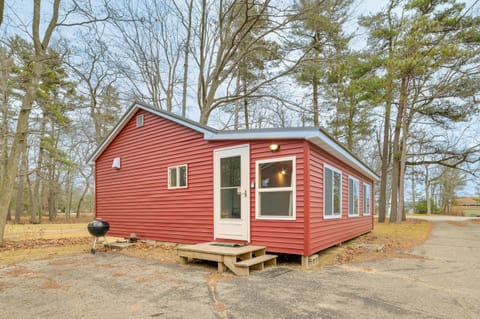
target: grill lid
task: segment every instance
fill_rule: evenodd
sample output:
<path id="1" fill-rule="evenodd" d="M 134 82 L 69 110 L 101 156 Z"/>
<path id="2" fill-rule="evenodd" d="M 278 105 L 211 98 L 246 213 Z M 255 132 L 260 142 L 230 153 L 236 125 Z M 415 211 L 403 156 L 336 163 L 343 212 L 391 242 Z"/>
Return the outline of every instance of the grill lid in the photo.
<path id="1" fill-rule="evenodd" d="M 96 237 L 105 236 L 109 229 L 109 223 L 106 221 L 97 219 L 90 222 L 87 227 L 88 230 L 91 235 Z"/>

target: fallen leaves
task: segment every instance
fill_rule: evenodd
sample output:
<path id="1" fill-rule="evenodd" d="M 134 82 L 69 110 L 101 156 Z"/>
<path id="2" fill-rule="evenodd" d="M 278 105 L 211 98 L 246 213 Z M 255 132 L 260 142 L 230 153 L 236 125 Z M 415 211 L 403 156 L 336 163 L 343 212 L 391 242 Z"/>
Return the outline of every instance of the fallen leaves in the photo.
<path id="1" fill-rule="evenodd" d="M 24 249 L 31 249 L 42 248 L 57 247 L 75 245 L 81 245 L 93 242 L 91 238 L 60 238 L 58 239 L 38 239 L 15 241 L 8 241 L 4 242 L 4 246 L 0 248 L 0 252 L 8 251 L 12 251 Z"/>

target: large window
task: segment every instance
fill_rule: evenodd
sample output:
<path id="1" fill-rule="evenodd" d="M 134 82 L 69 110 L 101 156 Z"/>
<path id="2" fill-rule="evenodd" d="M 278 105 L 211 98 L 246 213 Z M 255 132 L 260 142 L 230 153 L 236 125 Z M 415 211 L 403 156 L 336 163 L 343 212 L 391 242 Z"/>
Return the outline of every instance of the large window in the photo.
<path id="1" fill-rule="evenodd" d="M 357 216 L 359 216 L 359 182 L 356 178 L 349 177 L 348 182 L 348 216 L 352 217 Z"/>
<path id="2" fill-rule="evenodd" d="M 295 157 L 284 158 L 256 161 L 256 176 L 257 180 L 256 185 L 256 216 L 260 219 L 295 219 Z"/>
<path id="3" fill-rule="evenodd" d="M 367 184 L 363 184 L 363 215 L 367 216 L 371 214 L 371 186 Z"/>
<path id="4" fill-rule="evenodd" d="M 325 165 L 324 170 L 324 218 L 336 218 L 341 217 L 342 213 L 341 214 L 342 184 L 342 175 L 341 171 L 329 166 Z"/>
<path id="5" fill-rule="evenodd" d="M 187 186 L 187 165 L 185 164 L 186 165 L 181 165 L 168 168 L 168 189 L 186 188 Z"/>

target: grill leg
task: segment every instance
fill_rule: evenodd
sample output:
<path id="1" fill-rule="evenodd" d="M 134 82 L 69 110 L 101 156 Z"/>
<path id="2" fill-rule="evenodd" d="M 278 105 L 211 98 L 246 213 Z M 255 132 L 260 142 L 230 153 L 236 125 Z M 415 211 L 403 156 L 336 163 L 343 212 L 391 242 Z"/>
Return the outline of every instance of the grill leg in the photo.
<path id="1" fill-rule="evenodd" d="M 110 250 L 111 248 L 111 247 L 105 236 L 103 236 L 104 240 L 107 245 Z"/>
<path id="2" fill-rule="evenodd" d="M 96 247 L 95 249 L 96 243 L 98 238 L 96 237 L 94 237 L 93 244 L 91 251 L 92 254 L 95 254 L 96 252 Z"/>

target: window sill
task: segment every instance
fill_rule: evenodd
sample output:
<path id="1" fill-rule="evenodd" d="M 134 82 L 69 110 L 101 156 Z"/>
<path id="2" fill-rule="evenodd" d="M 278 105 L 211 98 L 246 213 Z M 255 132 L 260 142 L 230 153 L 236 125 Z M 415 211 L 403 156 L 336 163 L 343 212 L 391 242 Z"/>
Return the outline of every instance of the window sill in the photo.
<path id="1" fill-rule="evenodd" d="M 326 220 L 337 219 L 341 219 L 342 217 L 342 215 L 326 216 L 324 214 L 323 218 Z"/>
<path id="2" fill-rule="evenodd" d="M 184 186 L 182 187 L 168 187 L 168 190 L 172 190 L 187 189 L 188 187 L 189 186 Z"/>
<path id="3" fill-rule="evenodd" d="M 256 219 L 257 220 L 267 220 L 284 221 L 295 221 L 296 219 L 296 217 L 294 216 L 284 216 L 286 217 L 278 216 L 258 216 L 257 214 Z"/>

